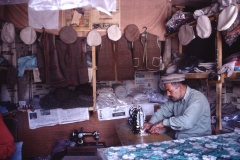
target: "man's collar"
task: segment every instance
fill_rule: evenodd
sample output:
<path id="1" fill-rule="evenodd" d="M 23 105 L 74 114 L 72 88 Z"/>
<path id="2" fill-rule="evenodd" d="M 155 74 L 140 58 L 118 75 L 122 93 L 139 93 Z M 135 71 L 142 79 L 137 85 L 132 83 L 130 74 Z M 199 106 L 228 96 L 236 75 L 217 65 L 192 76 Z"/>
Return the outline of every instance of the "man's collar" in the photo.
<path id="1" fill-rule="evenodd" d="M 190 89 L 186 84 L 186 91 L 184 97 L 181 101 L 182 102 L 184 102 L 189 95 L 190 93 Z"/>

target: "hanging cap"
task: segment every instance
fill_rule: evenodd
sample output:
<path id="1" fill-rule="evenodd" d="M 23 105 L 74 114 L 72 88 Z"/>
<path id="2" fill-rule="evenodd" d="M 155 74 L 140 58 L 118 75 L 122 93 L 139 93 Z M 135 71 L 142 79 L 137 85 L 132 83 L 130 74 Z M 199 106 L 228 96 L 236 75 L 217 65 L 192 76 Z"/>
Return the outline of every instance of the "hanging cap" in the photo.
<path id="1" fill-rule="evenodd" d="M 185 75 L 184 74 L 180 74 L 172 73 L 174 74 L 169 74 L 162 77 L 161 80 L 161 81 L 163 84 L 168 83 L 177 82 L 181 82 L 185 80 Z"/>
<path id="2" fill-rule="evenodd" d="M 20 38 L 25 44 L 30 45 L 34 43 L 37 38 L 36 31 L 31 27 L 30 26 L 23 28 L 20 32 Z"/>
<path id="3" fill-rule="evenodd" d="M 180 43 L 183 45 L 186 45 L 190 43 L 194 38 L 194 32 L 192 27 L 187 24 L 183 25 L 180 27 L 178 35 Z"/>
<path id="4" fill-rule="evenodd" d="M 212 30 L 211 23 L 208 17 L 204 15 L 199 17 L 198 16 L 196 28 L 197 34 L 199 37 L 205 39 L 203 38 L 208 38 L 211 34 Z"/>
<path id="5" fill-rule="evenodd" d="M 131 42 L 133 42 L 137 40 L 138 39 L 139 39 L 140 32 L 138 27 L 134 24 L 130 24 L 126 26 L 124 30 L 124 34 L 127 40 Z"/>
<path id="6" fill-rule="evenodd" d="M 87 42 L 89 46 L 97 46 L 101 44 L 102 42 L 101 36 L 96 30 L 92 30 L 88 33 L 87 38 Z"/>
<path id="7" fill-rule="evenodd" d="M 11 23 L 7 23 L 9 22 L 5 23 L 2 29 L 1 36 L 2 41 L 6 43 L 12 43 L 14 41 L 15 37 L 15 29 L 13 24 Z"/>
<path id="8" fill-rule="evenodd" d="M 237 7 L 233 5 L 230 5 L 224 9 L 219 15 L 217 30 L 219 31 L 226 30 L 233 24 L 237 17 L 238 13 L 238 9 Z"/>
<path id="9" fill-rule="evenodd" d="M 65 26 L 62 28 L 61 29 L 59 33 L 60 39 L 64 42 L 68 44 L 74 43 L 77 39 L 78 36 L 76 31 L 70 26 Z"/>
<path id="10" fill-rule="evenodd" d="M 108 37 L 110 40 L 117 41 L 121 38 L 122 34 L 118 26 L 114 25 L 111 26 L 107 29 Z"/>

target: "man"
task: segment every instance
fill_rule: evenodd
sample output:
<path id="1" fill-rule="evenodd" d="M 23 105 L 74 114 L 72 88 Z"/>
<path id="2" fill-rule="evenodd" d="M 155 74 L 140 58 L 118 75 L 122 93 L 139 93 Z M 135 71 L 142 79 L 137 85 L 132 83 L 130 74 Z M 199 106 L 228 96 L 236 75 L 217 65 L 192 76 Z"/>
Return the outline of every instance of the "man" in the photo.
<path id="1" fill-rule="evenodd" d="M 184 74 L 168 74 L 170 75 L 163 76 L 161 80 L 165 87 L 166 94 L 169 98 L 169 101 L 162 105 L 160 107 L 152 116 L 149 122 L 144 124 L 143 130 L 148 130 L 151 132 L 158 128 L 169 127 L 174 130 L 173 136 L 169 135 L 173 138 L 178 138 L 177 139 L 189 137 L 195 137 L 211 135 L 211 125 L 210 116 L 211 116 L 209 103 L 205 96 L 200 92 L 187 86 L 182 83 L 185 79 Z"/>

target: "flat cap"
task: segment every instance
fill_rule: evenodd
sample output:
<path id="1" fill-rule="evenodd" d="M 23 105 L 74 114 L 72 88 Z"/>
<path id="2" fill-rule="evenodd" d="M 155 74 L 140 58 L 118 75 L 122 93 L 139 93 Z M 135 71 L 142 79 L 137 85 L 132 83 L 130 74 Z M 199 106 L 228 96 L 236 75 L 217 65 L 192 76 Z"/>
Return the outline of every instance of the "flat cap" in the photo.
<path id="1" fill-rule="evenodd" d="M 124 34 L 127 40 L 131 42 L 133 42 L 139 39 L 140 32 L 138 27 L 134 24 L 130 24 L 126 26 L 124 30 Z"/>
<path id="2" fill-rule="evenodd" d="M 230 5 L 223 10 L 222 11 L 219 15 L 217 29 L 219 31 L 226 30 L 233 24 L 237 17 L 238 13 L 238 9 L 237 7 L 233 5 Z"/>
<path id="3" fill-rule="evenodd" d="M 92 30 L 88 33 L 87 38 L 87 42 L 89 46 L 97 46 L 101 44 L 102 42 L 101 36 L 96 30 Z"/>
<path id="4" fill-rule="evenodd" d="M 176 82 L 180 82 L 185 80 L 185 75 L 183 74 L 178 74 L 174 73 L 172 74 L 168 74 L 162 77 L 161 80 L 161 81 L 163 84 L 168 83 Z"/>
<path id="5" fill-rule="evenodd" d="M 60 39 L 67 44 L 69 44 L 74 43 L 77 39 L 78 36 L 76 31 L 75 31 L 73 27 L 69 26 L 65 26 L 62 28 L 61 29 L 59 33 Z"/>
<path id="6" fill-rule="evenodd" d="M 37 37 L 36 31 L 30 26 L 23 28 L 20 32 L 20 38 L 25 44 L 30 45 L 34 43 L 36 41 Z"/>
<path id="7" fill-rule="evenodd" d="M 6 22 L 6 24 L 5 22 L 1 32 L 1 38 L 3 42 L 8 43 L 12 43 L 15 39 L 15 28 L 13 24 L 11 23 Z"/>
<path id="8" fill-rule="evenodd" d="M 180 27 L 178 35 L 180 43 L 183 45 L 186 45 L 190 43 L 195 37 L 193 29 L 189 24 L 185 24 Z"/>
<path id="9" fill-rule="evenodd" d="M 211 23 L 208 17 L 204 15 L 200 16 L 197 20 L 196 31 L 197 29 L 197 34 L 200 38 L 205 39 L 203 38 L 208 38 L 211 34 L 212 30 Z"/>
<path id="10" fill-rule="evenodd" d="M 118 41 L 122 36 L 122 35 L 121 31 L 117 25 L 113 25 L 111 26 L 107 29 L 108 37 L 110 40 L 114 41 Z"/>

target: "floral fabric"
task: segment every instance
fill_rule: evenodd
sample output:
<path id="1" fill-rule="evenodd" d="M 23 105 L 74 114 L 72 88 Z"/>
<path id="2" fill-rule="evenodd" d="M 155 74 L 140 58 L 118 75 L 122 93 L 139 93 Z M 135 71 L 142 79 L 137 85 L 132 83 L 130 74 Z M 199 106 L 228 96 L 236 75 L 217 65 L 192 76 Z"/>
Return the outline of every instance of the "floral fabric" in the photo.
<path id="1" fill-rule="evenodd" d="M 137 160 L 163 160 L 182 159 L 186 160 L 190 159 L 199 160 L 205 159 L 205 160 L 209 159 L 213 160 L 218 159 L 240 159 L 240 134 L 234 133 L 223 134 L 219 135 L 214 135 L 202 137 L 194 137 L 175 140 L 169 141 L 149 143 L 126 146 L 117 147 L 113 147 L 107 148 L 104 152 L 104 154 L 108 160 L 132 159 Z"/>

